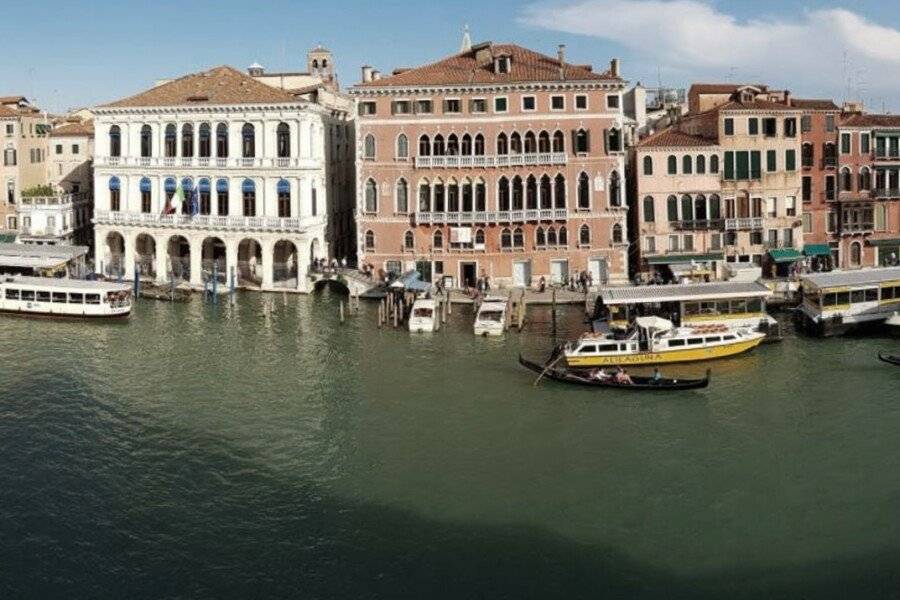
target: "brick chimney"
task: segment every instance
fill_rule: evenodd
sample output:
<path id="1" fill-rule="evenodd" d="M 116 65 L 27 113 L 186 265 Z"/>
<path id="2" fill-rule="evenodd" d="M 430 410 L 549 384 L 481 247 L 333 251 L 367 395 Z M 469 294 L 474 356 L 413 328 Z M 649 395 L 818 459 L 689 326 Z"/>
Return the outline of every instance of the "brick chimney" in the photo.
<path id="1" fill-rule="evenodd" d="M 611 76 L 615 77 L 619 77 L 620 62 L 618 58 L 613 58 L 610 62 L 610 72 Z"/>

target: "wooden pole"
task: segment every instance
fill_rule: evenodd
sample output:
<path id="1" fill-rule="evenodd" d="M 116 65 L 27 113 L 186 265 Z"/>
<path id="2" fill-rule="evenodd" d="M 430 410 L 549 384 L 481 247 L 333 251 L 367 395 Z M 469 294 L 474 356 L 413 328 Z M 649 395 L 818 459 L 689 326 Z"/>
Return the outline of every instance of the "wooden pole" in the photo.
<path id="1" fill-rule="evenodd" d="M 546 373 L 554 367 L 565 355 L 561 352 L 559 356 L 551 362 L 546 365 L 543 371 L 539 374 L 538 378 L 534 381 L 533 386 L 537 386 Z"/>
<path id="2" fill-rule="evenodd" d="M 551 298 L 552 306 L 551 312 L 552 318 L 552 332 L 555 337 L 557 329 L 556 301 L 556 290 L 555 286 L 552 290 Z"/>
<path id="3" fill-rule="evenodd" d="M 340 322 L 344 324 L 344 303 L 342 299 L 340 302 L 339 312 L 340 316 Z"/>

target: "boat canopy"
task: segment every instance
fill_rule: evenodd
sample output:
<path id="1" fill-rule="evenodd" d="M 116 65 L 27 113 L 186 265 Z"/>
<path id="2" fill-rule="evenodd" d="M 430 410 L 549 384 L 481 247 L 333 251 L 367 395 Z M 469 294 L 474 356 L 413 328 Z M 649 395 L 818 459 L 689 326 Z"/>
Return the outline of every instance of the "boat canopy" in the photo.
<path id="1" fill-rule="evenodd" d="M 619 305 L 672 302 L 753 298 L 767 298 L 772 296 L 772 291 L 764 285 L 756 281 L 749 282 L 745 281 L 737 282 L 722 282 L 663 285 L 607 287 L 601 288 L 598 293 L 605 305 Z"/>
<path id="2" fill-rule="evenodd" d="M 876 285 L 887 282 L 900 281 L 900 267 L 887 267 L 855 270 L 851 271 L 835 271 L 824 273 L 815 273 L 804 276 L 801 280 L 801 285 L 805 288 L 812 287 L 820 289 L 857 286 Z"/>
<path id="3" fill-rule="evenodd" d="M 783 248 L 781 249 L 771 249 L 768 253 L 769 255 L 775 263 L 789 263 L 804 259 L 804 255 L 795 249 L 791 248 Z"/>
<path id="4" fill-rule="evenodd" d="M 831 247 L 827 244 L 806 244 L 803 250 L 803 254 L 808 257 L 831 257 Z"/>
<path id="5" fill-rule="evenodd" d="M 635 318 L 635 323 L 639 328 L 663 332 L 671 331 L 674 327 L 672 322 L 663 318 L 655 316 L 645 316 Z"/>
<path id="6" fill-rule="evenodd" d="M 9 267 L 43 269 L 58 268 L 87 255 L 89 248 L 85 246 L 51 245 L 0 243 L 0 267 Z"/>

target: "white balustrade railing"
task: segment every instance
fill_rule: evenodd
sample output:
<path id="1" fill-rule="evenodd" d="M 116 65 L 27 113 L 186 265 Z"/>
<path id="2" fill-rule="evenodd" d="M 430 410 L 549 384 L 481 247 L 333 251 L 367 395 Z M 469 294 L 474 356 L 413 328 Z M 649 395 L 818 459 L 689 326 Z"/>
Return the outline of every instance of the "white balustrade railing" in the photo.
<path id="1" fill-rule="evenodd" d="M 220 168 L 255 168 L 260 167 L 283 168 L 298 167 L 317 163 L 318 159 L 311 157 L 279 157 L 275 158 L 245 157 L 232 158 L 224 157 L 111 157 L 97 156 L 95 160 L 95 166 L 127 166 L 171 168 L 175 167 L 192 168 L 206 168 L 213 166 Z M 470 159 L 467 164 L 473 164 Z M 475 157 L 465 157 L 471 159 Z"/>
<path id="2" fill-rule="evenodd" d="M 36 208 L 53 207 L 65 208 L 74 205 L 87 203 L 90 199 L 89 194 L 83 193 L 74 193 L 62 194 L 51 196 L 38 196 L 26 197 L 24 196 L 19 199 L 18 210 L 22 212 L 30 211 Z"/>
<path id="3" fill-rule="evenodd" d="M 725 219 L 725 226 L 726 230 L 748 230 L 763 229 L 763 217 L 754 217 L 752 218 L 737 218 Z"/>
<path id="4" fill-rule="evenodd" d="M 148 226 L 212 229 L 249 230 L 265 230 L 295 232 L 302 232 L 306 226 L 311 225 L 322 217 L 299 218 L 230 216 L 173 214 L 139 213 L 99 210 L 95 210 L 94 217 L 94 222 L 98 224 Z"/>
<path id="5" fill-rule="evenodd" d="M 541 152 L 537 153 L 496 155 L 454 155 L 432 156 L 415 156 L 415 167 L 420 168 L 451 168 L 474 167 L 496 167 L 538 165 L 567 165 L 567 155 L 563 152 Z"/>
<path id="6" fill-rule="evenodd" d="M 445 212 L 417 212 L 412 215 L 414 220 L 417 224 L 430 225 L 468 225 L 480 223 L 521 223 L 532 221 L 566 220 L 568 217 L 566 209 L 544 209 L 538 210 L 530 209 L 528 210 L 497 211 Z"/>

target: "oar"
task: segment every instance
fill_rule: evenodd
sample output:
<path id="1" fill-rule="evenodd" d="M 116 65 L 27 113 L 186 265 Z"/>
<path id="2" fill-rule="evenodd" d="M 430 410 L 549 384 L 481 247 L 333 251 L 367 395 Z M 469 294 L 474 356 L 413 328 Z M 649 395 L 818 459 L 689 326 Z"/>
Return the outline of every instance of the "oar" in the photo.
<path id="1" fill-rule="evenodd" d="M 560 352 L 559 356 L 551 362 L 546 365 L 544 369 L 539 375 L 533 384 L 534 387 L 536 387 L 540 381 L 548 371 L 552 369 L 565 355 L 563 352 Z"/>

